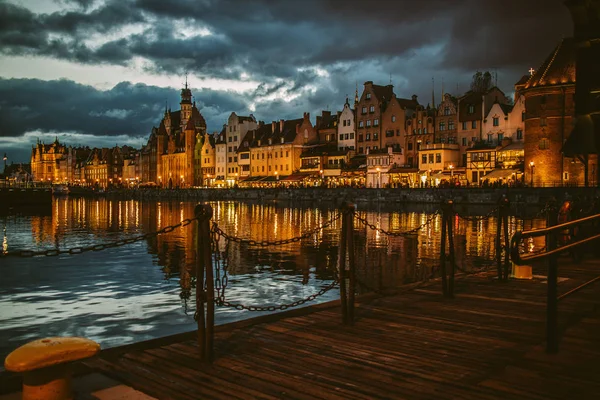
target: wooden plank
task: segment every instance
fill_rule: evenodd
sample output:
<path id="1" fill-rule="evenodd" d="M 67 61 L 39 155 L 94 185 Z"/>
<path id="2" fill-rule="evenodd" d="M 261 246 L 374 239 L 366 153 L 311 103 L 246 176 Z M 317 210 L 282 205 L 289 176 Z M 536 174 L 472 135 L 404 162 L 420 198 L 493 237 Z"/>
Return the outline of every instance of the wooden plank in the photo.
<path id="1" fill-rule="evenodd" d="M 600 398 L 600 384 L 595 373 L 597 360 L 600 356 L 600 295 L 600 285 L 591 285 L 559 304 L 559 322 L 563 335 L 559 354 L 547 355 L 544 351 L 545 329 L 545 283 L 516 281 L 498 282 L 491 279 L 494 273 L 483 272 L 472 275 L 461 275 L 456 281 L 456 299 L 443 299 L 439 280 L 417 284 L 386 297 L 362 296 L 357 303 L 355 324 L 351 327 L 340 324 L 340 308 L 325 305 L 307 310 L 255 319 L 254 323 L 234 324 L 217 328 L 215 363 L 210 365 L 200 363 L 196 342 L 182 336 L 180 340 L 156 342 L 157 346 L 127 347 L 126 351 L 107 353 L 93 365 L 110 376 L 158 398 L 272 399 L 277 398 L 322 399 L 430 399 L 507 399 Z M 558 276 L 570 278 L 559 284 L 560 291 L 566 291 L 600 273 L 600 261 L 578 265 L 562 264 Z"/>

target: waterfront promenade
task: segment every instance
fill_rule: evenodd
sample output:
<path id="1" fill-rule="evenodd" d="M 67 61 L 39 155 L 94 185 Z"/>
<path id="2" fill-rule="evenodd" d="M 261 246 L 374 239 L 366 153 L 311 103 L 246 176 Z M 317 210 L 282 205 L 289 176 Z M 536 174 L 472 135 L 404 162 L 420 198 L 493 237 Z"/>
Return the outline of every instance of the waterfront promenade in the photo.
<path id="1" fill-rule="evenodd" d="M 88 361 L 79 372 L 109 378 L 111 382 L 133 388 L 157 399 L 275 399 L 279 398 L 320 399 L 588 399 L 600 397 L 597 360 L 600 355 L 600 284 L 593 284 L 559 302 L 559 326 L 562 337 L 558 354 L 546 354 L 544 346 L 546 299 L 545 267 L 535 267 L 533 280 L 496 281 L 490 272 L 457 276 L 454 299 L 443 298 L 439 279 L 400 288 L 391 293 L 366 295 L 358 299 L 354 326 L 342 325 L 339 302 L 332 302 L 216 327 L 215 360 L 211 366 L 200 361 L 194 332 L 104 351 L 98 358 Z M 591 257 L 576 265 L 567 256 L 559 260 L 559 295 L 600 274 L 600 261 Z M 97 398 L 81 392 L 81 398 Z"/>

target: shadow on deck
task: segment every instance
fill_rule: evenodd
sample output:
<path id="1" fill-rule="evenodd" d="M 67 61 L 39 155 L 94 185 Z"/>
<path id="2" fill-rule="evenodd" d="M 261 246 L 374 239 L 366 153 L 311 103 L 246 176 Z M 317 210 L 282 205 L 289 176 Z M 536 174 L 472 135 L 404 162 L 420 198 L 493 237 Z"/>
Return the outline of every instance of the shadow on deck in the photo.
<path id="1" fill-rule="evenodd" d="M 548 355 L 544 351 L 546 282 L 540 277 L 527 281 L 497 282 L 489 272 L 456 278 L 456 299 L 442 298 L 440 282 L 432 281 L 407 291 L 386 297 L 364 297 L 358 300 L 355 326 L 342 326 L 339 304 L 328 304 L 218 327 L 216 337 L 216 359 L 213 365 L 203 365 L 197 355 L 197 345 L 192 334 L 105 351 L 100 357 L 85 364 L 92 369 L 159 399 L 237 398 L 360 399 L 386 398 L 431 399 L 469 398 L 480 399 L 531 399 L 600 398 L 600 386 L 598 360 L 600 353 L 600 315 L 598 311 L 600 284 L 592 285 L 559 303 L 559 323 L 563 334 L 558 355 Z M 600 274 L 600 260 L 590 260 L 578 265 L 561 262 L 559 292 L 564 292 Z"/>

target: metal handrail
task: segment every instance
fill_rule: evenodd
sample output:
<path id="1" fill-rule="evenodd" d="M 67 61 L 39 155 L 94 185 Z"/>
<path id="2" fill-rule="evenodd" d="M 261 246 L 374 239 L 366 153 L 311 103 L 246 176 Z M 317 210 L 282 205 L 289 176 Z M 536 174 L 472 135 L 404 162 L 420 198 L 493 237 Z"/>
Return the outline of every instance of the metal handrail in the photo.
<path id="1" fill-rule="evenodd" d="M 511 260 L 517 265 L 522 265 L 528 262 L 545 259 L 553 255 L 556 255 L 565 251 L 579 246 L 592 241 L 600 239 L 600 234 L 573 242 L 556 248 L 547 250 L 543 252 L 527 256 L 523 256 L 519 251 L 519 245 L 524 239 L 549 235 L 555 233 L 593 221 L 600 220 L 600 214 L 596 214 L 550 227 L 526 231 L 515 232 L 511 240 Z"/>
<path id="2" fill-rule="evenodd" d="M 546 260 L 548 269 L 547 282 L 546 331 L 546 352 L 555 354 L 558 350 L 559 335 L 558 330 L 558 301 L 600 279 L 597 277 L 561 295 L 558 294 L 558 254 L 596 240 L 600 239 L 600 233 L 581 239 L 573 238 L 573 242 L 557 247 L 558 235 L 564 234 L 565 230 L 596 221 L 600 221 L 600 214 L 585 217 L 557 225 L 558 214 L 550 213 L 548 217 L 548 227 L 539 229 L 515 233 L 511 240 L 511 260 L 518 265 L 522 265 L 526 262 Z M 546 249 L 542 252 L 527 256 L 522 256 L 519 252 L 519 244 L 525 239 L 546 235 Z"/>

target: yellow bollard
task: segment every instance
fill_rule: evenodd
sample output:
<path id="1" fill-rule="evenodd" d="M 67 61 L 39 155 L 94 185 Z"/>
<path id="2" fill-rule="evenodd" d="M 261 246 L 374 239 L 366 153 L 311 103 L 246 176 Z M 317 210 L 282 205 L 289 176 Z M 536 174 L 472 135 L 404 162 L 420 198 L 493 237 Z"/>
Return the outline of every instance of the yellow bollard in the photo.
<path id="1" fill-rule="evenodd" d="M 532 267 L 531 266 L 523 265 L 516 265 L 513 261 L 512 266 L 512 273 L 511 277 L 515 279 L 526 279 L 530 280 L 533 279 L 532 271 Z"/>
<path id="2" fill-rule="evenodd" d="M 89 339 L 77 337 L 52 337 L 38 340 L 28 343 L 18 348 L 8 355 L 5 360 L 5 370 L 23 374 L 22 400 L 67 400 L 73 398 L 71 387 L 71 363 L 76 361 L 95 356 L 100 350 L 99 344 Z"/>

